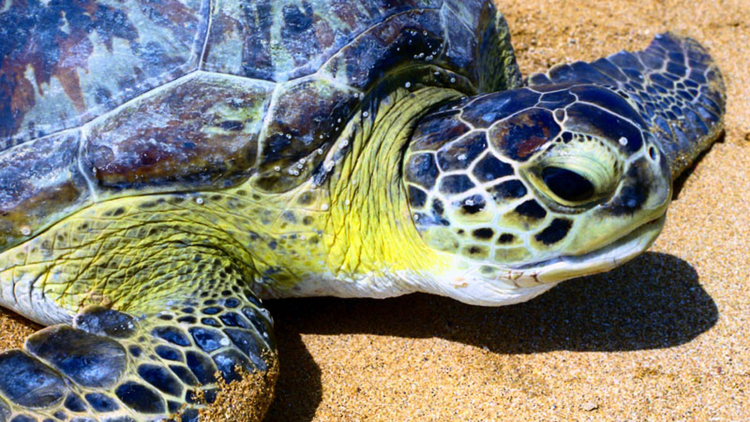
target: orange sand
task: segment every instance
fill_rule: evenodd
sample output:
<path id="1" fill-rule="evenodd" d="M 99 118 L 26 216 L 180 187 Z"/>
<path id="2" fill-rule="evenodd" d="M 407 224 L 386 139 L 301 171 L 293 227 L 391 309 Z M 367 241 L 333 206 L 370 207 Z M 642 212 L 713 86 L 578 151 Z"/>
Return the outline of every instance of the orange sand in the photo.
<path id="1" fill-rule="evenodd" d="M 571 281 L 529 303 L 497 309 L 471 307 L 443 298 L 418 294 L 391 300 L 310 299 L 277 301 L 269 304 L 275 317 L 281 362 L 280 381 L 267 421 L 464 421 L 505 420 L 509 421 L 628 420 L 731 421 L 750 420 L 750 220 L 750 3 L 746 0 L 705 1 L 697 0 L 498 0 L 509 21 L 522 70 L 527 74 L 564 61 L 590 60 L 625 48 L 635 50 L 645 47 L 654 34 L 669 29 L 691 36 L 705 44 L 721 66 L 727 83 L 729 98 L 725 140 L 714 146 L 683 183 L 671 208 L 666 230 L 651 251 L 612 273 Z M 19 347 L 25 335 L 39 328 L 0 309 L 0 345 Z"/>

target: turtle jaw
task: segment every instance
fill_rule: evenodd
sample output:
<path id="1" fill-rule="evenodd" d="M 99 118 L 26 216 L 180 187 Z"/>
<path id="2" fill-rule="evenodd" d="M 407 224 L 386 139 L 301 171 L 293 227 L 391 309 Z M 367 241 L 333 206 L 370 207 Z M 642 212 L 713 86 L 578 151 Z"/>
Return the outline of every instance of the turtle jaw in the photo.
<path id="1" fill-rule="evenodd" d="M 557 283 L 568 279 L 595 274 L 611 270 L 629 261 L 648 249 L 655 241 L 663 229 L 666 219 L 666 212 L 659 217 L 639 226 L 625 235 L 598 249 L 590 252 L 578 255 L 565 255 L 539 262 L 524 265 L 512 268 L 514 283 L 521 285 L 529 282 L 546 284 L 551 283 Z"/>
<path id="2" fill-rule="evenodd" d="M 466 262 L 463 258 L 453 264 L 450 271 L 437 278 L 444 281 L 434 281 L 422 285 L 419 290 L 450 297 L 468 304 L 482 306 L 503 306 L 525 302 L 547 291 L 562 281 L 612 270 L 639 255 L 652 245 L 663 229 L 666 219 L 666 209 L 660 216 L 637 227 L 623 236 L 594 251 L 577 255 L 564 255 L 538 262 L 498 269 L 493 277 L 483 274 L 481 270 L 487 266 L 474 264 L 467 269 Z"/>

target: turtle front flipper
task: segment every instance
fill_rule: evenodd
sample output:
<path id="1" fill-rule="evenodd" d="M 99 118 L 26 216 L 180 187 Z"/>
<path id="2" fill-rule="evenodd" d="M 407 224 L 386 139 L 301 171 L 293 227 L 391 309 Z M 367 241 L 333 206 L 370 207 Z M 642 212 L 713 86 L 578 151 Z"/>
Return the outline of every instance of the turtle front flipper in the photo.
<path id="1" fill-rule="evenodd" d="M 706 149 L 716 140 L 721 132 L 726 100 L 725 88 L 720 71 L 704 48 L 692 39 L 665 33 L 656 36 L 647 49 L 634 53 L 624 51 L 590 63 L 580 62 L 556 66 L 544 74 L 535 74 L 528 79 L 531 87 L 553 84 L 591 84 L 612 89 L 623 97 L 635 108 L 646 123 L 669 163 L 673 179 L 678 176 Z"/>
<path id="2" fill-rule="evenodd" d="M 65 421 L 150 421 L 181 417 L 181 421 L 211 420 L 199 416 L 200 410 L 216 400 L 219 387 L 247 375 L 252 377 L 256 415 L 243 414 L 244 420 L 260 420 L 271 401 L 276 372 L 276 358 L 270 318 L 253 294 L 230 285 L 213 293 L 206 289 L 184 300 L 164 300 L 159 311 L 141 314 L 136 309 L 126 313 L 91 305 L 75 316 L 73 326 L 57 325 L 46 328 L 29 337 L 23 350 L 13 350 L 0 354 L 0 422 Z"/>

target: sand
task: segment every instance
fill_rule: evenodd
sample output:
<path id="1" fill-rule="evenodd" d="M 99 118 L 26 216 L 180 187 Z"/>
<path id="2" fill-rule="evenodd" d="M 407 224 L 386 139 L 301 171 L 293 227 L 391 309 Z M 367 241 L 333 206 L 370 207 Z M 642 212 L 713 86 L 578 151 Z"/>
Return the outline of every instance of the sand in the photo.
<path id="1" fill-rule="evenodd" d="M 735 421 L 750 420 L 750 197 L 750 3 L 745 0 L 707 1 L 685 0 L 604 1 L 592 0 L 498 0 L 509 21 L 522 70 L 526 74 L 562 62 L 593 59 L 624 49 L 643 49 L 655 33 L 669 29 L 692 36 L 707 46 L 725 74 L 729 97 L 725 137 L 709 151 L 679 186 L 664 233 L 650 251 L 614 272 L 567 282 L 529 303 L 496 309 L 467 306 L 445 298 L 417 294 L 389 300 L 310 299 L 275 301 L 269 304 L 275 317 L 282 372 L 267 421 L 527 421 L 667 421 Z M 36 326 L 0 310 L 0 346 L 17 347 Z"/>

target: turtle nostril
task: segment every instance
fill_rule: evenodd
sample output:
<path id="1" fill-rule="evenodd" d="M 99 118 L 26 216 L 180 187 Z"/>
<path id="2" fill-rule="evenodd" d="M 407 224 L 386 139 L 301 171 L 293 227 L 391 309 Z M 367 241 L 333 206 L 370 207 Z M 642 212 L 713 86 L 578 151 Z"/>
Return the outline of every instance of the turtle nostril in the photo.
<path id="1" fill-rule="evenodd" d="M 656 147 L 652 145 L 653 146 L 650 146 L 648 150 L 649 156 L 653 161 L 657 161 L 658 159 L 658 152 Z"/>
<path id="2" fill-rule="evenodd" d="M 562 200 L 572 202 L 582 202 L 590 200 L 594 195 L 595 191 L 594 186 L 588 179 L 573 171 L 558 167 L 547 167 L 542 172 L 542 180 L 552 192 Z"/>

